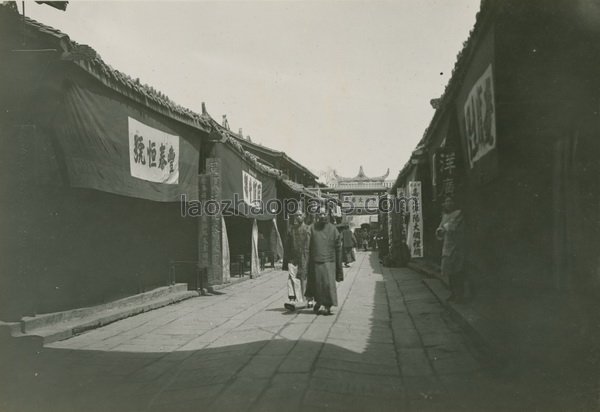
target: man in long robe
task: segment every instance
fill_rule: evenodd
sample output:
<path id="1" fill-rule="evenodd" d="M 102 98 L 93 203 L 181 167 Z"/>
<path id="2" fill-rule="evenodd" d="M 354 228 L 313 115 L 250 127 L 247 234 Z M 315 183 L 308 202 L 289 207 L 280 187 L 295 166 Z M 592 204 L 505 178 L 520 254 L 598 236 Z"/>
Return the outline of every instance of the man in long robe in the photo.
<path id="1" fill-rule="evenodd" d="M 436 231 L 436 236 L 439 240 L 443 240 L 442 253 L 442 266 L 441 264 L 442 275 L 447 277 L 450 285 L 451 295 L 448 299 L 450 301 L 462 302 L 465 298 L 465 285 L 466 279 L 464 267 L 465 253 L 465 241 L 464 218 L 461 210 L 457 208 L 452 198 L 446 198 L 443 204 L 443 213 L 441 222 Z"/>
<path id="2" fill-rule="evenodd" d="M 352 249 L 357 246 L 356 237 L 355 239 L 354 235 L 347 224 L 341 232 L 343 241 L 343 262 L 345 267 L 349 267 L 352 262 L 354 262 L 354 259 L 352 255 Z"/>
<path id="3" fill-rule="evenodd" d="M 315 305 L 313 309 L 318 315 L 321 307 L 325 309 L 324 315 L 332 315 L 331 306 L 338 306 L 336 282 L 343 280 L 342 256 L 342 242 L 340 233 L 334 225 L 330 223 L 329 216 L 326 210 L 321 209 L 319 213 L 318 220 L 311 227 L 308 280 L 306 296 L 314 297 Z"/>
<path id="4" fill-rule="evenodd" d="M 304 222 L 304 216 L 300 210 L 292 218 L 292 226 L 286 240 L 286 246 L 284 250 L 283 270 L 288 270 L 288 295 L 289 301 L 283 305 L 287 309 L 293 311 L 307 306 L 304 296 L 306 288 L 307 270 L 309 257 L 310 237 L 311 234 L 310 229 Z"/>

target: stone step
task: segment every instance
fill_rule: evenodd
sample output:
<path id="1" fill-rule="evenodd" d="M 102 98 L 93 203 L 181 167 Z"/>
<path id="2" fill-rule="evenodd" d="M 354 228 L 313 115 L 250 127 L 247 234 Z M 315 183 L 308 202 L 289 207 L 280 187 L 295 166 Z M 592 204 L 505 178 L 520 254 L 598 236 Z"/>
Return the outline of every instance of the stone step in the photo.
<path id="1" fill-rule="evenodd" d="M 44 344 L 66 339 L 82 332 L 109 324 L 118 320 L 172 304 L 186 299 L 198 296 L 198 291 L 187 291 L 187 284 L 176 284 L 176 285 L 158 288 L 151 291 L 135 295 L 122 299 L 97 306 L 70 310 L 56 313 L 44 314 L 33 317 L 24 317 L 20 323 L 20 331 L 17 332 L 14 324 L 4 325 L 10 329 L 12 337 L 37 336 L 42 338 Z"/>

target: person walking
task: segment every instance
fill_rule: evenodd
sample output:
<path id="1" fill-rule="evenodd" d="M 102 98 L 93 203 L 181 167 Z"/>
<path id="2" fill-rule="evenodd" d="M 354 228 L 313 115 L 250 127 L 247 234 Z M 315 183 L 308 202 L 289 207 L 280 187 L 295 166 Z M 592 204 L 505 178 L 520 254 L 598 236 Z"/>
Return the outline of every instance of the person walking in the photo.
<path id="1" fill-rule="evenodd" d="M 302 211 L 298 211 L 292 218 L 292 225 L 286 240 L 286 246 L 284 250 L 284 257 L 282 269 L 288 271 L 288 278 L 287 285 L 289 301 L 284 304 L 285 308 L 292 311 L 306 307 L 307 303 L 304 295 L 306 290 L 307 270 L 309 257 L 310 237 L 310 227 L 304 223 L 304 215 Z"/>
<path id="2" fill-rule="evenodd" d="M 354 260 L 352 255 L 352 251 L 354 247 L 356 247 L 357 243 L 356 239 L 354 235 L 350 229 L 348 225 L 345 225 L 342 231 L 343 249 L 343 262 L 345 267 L 350 267 L 350 265 Z"/>
<path id="3" fill-rule="evenodd" d="M 309 265 L 308 280 L 306 296 L 312 296 L 315 300 L 314 312 L 319 315 L 321 307 L 325 308 L 324 315 L 332 315 L 331 306 L 338 306 L 336 282 L 343 280 L 342 256 L 342 241 L 340 233 L 335 226 L 331 223 L 327 211 L 322 207 L 319 212 L 318 219 L 311 228 L 309 255 Z"/>
<path id="4" fill-rule="evenodd" d="M 362 244 L 364 251 L 368 251 L 368 247 L 369 235 L 366 229 L 364 229 L 361 234 Z"/>
<path id="5" fill-rule="evenodd" d="M 443 201 L 443 213 L 440 225 L 436 230 L 436 237 L 443 241 L 442 252 L 442 263 L 441 267 L 442 275 L 447 277 L 450 285 L 451 295 L 447 301 L 454 301 L 461 304 L 465 298 L 465 281 L 466 281 L 464 268 L 465 250 L 464 227 L 464 220 L 462 212 L 456 205 L 452 198 L 448 197 Z"/>

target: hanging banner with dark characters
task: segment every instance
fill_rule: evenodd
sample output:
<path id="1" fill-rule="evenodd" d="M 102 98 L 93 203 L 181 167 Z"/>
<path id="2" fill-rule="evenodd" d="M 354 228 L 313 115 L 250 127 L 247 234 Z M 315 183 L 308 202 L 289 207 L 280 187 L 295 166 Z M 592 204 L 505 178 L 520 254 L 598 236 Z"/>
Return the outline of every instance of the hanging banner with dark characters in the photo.
<path id="1" fill-rule="evenodd" d="M 418 258 L 423 257 L 423 223 L 422 206 L 421 202 L 422 198 L 421 186 L 421 182 L 417 181 L 411 181 L 408 186 L 409 198 L 408 202 L 409 218 L 407 241 L 412 257 Z"/>
<path id="2" fill-rule="evenodd" d="M 215 143 L 211 157 L 220 157 L 222 168 L 221 174 L 223 209 L 223 214 L 228 215 L 233 214 L 263 220 L 272 220 L 273 217 L 282 212 L 282 203 L 277 198 L 276 182 L 275 178 L 263 172 L 256 167 L 233 147 L 225 143 Z"/>
<path id="3" fill-rule="evenodd" d="M 179 136 L 169 134 L 146 125 L 130 117 L 128 118 L 129 132 L 129 140 L 130 170 L 131 176 L 147 181 L 168 184 L 178 184 L 179 180 Z"/>
<path id="4" fill-rule="evenodd" d="M 65 160 L 70 185 L 74 187 L 89 188 L 127 196 L 165 202 L 179 201 L 181 194 L 193 199 L 198 197 L 198 167 L 201 132 L 159 114 L 107 88 L 92 78 L 88 79 L 77 77 L 66 85 L 63 110 L 55 121 L 56 137 Z"/>
<path id="5" fill-rule="evenodd" d="M 494 97 L 494 84 L 491 63 L 485 71 L 475 83 L 471 89 L 464 105 L 464 114 L 466 134 L 466 142 L 469 165 L 472 169 L 476 162 L 496 147 L 496 119 Z"/>

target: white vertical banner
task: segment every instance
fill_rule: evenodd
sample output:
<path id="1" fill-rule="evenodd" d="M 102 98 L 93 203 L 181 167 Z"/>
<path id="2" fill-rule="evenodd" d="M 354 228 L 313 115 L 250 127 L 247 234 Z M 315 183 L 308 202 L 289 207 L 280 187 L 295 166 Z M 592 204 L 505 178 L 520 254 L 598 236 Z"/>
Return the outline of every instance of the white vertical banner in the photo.
<path id="1" fill-rule="evenodd" d="M 243 187 L 243 191 L 244 199 L 245 203 L 251 206 L 258 206 L 262 200 L 262 182 L 256 178 L 246 171 L 242 171 Z"/>
<path id="2" fill-rule="evenodd" d="M 282 239 L 279 232 L 277 224 L 276 217 L 273 217 L 273 225 L 274 233 L 276 237 L 276 243 L 274 253 L 275 251 L 275 260 L 283 259 L 284 249 Z"/>
<path id="3" fill-rule="evenodd" d="M 415 257 L 419 258 L 423 257 L 423 227 L 422 204 L 422 187 L 420 181 L 409 181 L 408 192 L 409 193 L 408 200 L 409 220 L 407 238 L 407 242 L 411 253 L 411 257 Z"/>
<path id="4" fill-rule="evenodd" d="M 388 201 L 389 208 L 388 206 L 387 221 L 388 244 L 388 250 L 391 250 L 392 246 L 393 237 L 393 230 L 392 221 L 394 212 L 396 209 L 395 197 L 391 194 L 387 194 Z"/>
<path id="5" fill-rule="evenodd" d="M 168 184 L 178 184 L 179 174 L 179 136 L 169 134 L 146 125 L 128 116 L 129 151 L 130 163 L 130 172 L 131 176 L 147 181 Z"/>
<path id="6" fill-rule="evenodd" d="M 260 272 L 260 259 L 258 251 L 258 229 L 257 220 L 253 219 L 251 238 L 252 237 L 251 245 L 252 249 L 251 254 L 251 268 L 250 277 L 254 278 L 258 276 Z"/>
<path id="7" fill-rule="evenodd" d="M 405 194 L 405 187 L 397 187 L 397 198 L 399 214 L 401 221 L 400 229 L 401 229 L 400 235 L 402 243 L 406 241 L 407 227 L 405 217 L 408 213 L 408 209 L 407 198 Z"/>
<path id="8" fill-rule="evenodd" d="M 221 220 L 222 242 L 221 246 L 222 254 L 222 258 L 223 278 L 224 282 L 229 282 L 230 276 L 230 252 L 229 247 L 228 236 L 226 228 L 226 224 L 223 216 L 221 216 Z"/>

